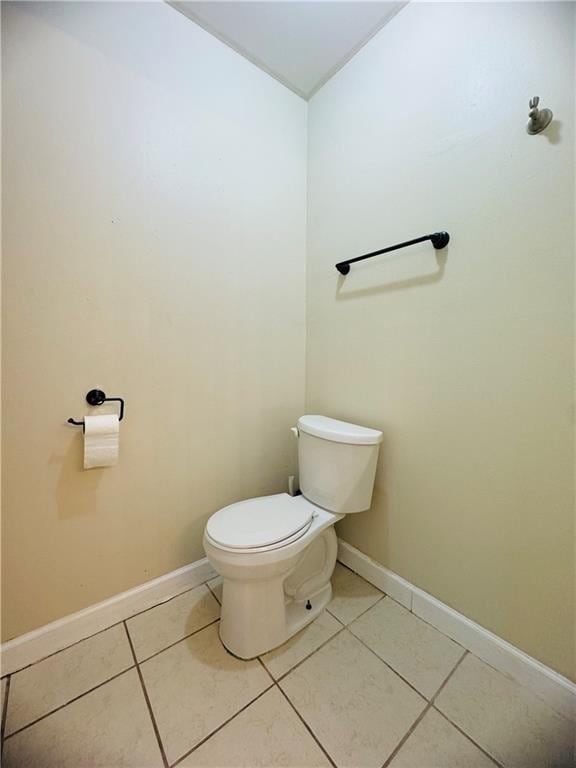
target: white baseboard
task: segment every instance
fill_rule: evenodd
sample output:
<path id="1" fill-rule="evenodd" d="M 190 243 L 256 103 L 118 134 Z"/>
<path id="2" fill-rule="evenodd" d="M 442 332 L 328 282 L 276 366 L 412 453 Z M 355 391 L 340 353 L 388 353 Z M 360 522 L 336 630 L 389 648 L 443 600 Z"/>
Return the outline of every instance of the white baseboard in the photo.
<path id="1" fill-rule="evenodd" d="M 568 717 L 576 716 L 576 684 L 451 608 L 386 568 L 344 541 L 339 540 L 338 557 L 340 561 L 401 604 L 498 670 L 516 680 L 552 706 L 555 710 Z M 215 577 L 216 573 L 205 558 L 186 566 L 2 644 L 0 648 L 0 675 L 10 674 L 136 614 Z"/>
<path id="2" fill-rule="evenodd" d="M 0 674 L 4 676 L 23 668 L 96 633 L 120 621 L 167 600 L 182 592 L 201 584 L 217 575 L 205 558 L 204 558 L 139 586 L 13 639 L 0 646 Z"/>
<path id="3" fill-rule="evenodd" d="M 559 713 L 572 718 L 576 717 L 576 684 L 425 592 L 370 558 L 348 543 L 339 540 L 338 559 L 345 565 L 437 629 L 457 642 L 494 668 L 514 679 L 546 702 Z"/>
<path id="4" fill-rule="evenodd" d="M 338 539 L 338 560 L 369 582 L 401 604 L 409 610 L 412 610 L 412 598 L 414 587 L 411 583 L 381 565 L 351 545 L 341 539 Z"/>

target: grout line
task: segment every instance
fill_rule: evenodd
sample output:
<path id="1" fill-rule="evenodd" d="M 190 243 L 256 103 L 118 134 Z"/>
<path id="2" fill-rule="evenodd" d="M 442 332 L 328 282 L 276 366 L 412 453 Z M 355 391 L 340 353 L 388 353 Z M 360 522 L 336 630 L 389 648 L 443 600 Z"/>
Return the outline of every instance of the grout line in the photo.
<path id="1" fill-rule="evenodd" d="M 465 649 L 461 656 L 445 679 L 430 699 L 430 704 L 434 704 L 435 701 L 438 696 L 445 687 L 454 674 L 457 669 L 460 665 L 468 653 Z"/>
<path id="2" fill-rule="evenodd" d="M 3 708 L 2 713 L 0 728 L 0 759 L 3 753 L 4 741 L 4 736 L 6 724 L 8 707 L 8 700 L 11 682 L 11 675 L 8 675 L 6 684 L 6 688 L 2 705 Z"/>
<path id="3" fill-rule="evenodd" d="M 465 650 L 454 667 L 435 693 L 428 702 L 425 708 L 407 732 L 387 759 L 382 768 L 387 768 L 410 737 L 428 712 L 432 709 L 440 714 L 464 736 L 478 748 L 481 752 L 492 760 L 499 768 L 503 768 L 500 764 L 496 762 L 492 756 L 488 753 L 467 734 L 461 729 L 457 727 L 454 723 L 434 706 L 435 699 L 446 686 L 468 653 Z"/>
<path id="4" fill-rule="evenodd" d="M 425 707 L 404 735 L 385 761 L 382 768 L 387 768 L 410 737 L 422 720 L 426 714 L 432 707 L 431 703 L 428 701 Z"/>
<path id="5" fill-rule="evenodd" d="M 17 669 L 10 673 L 10 676 L 15 675 L 40 663 L 81 643 L 122 624 L 123 620 L 120 620 L 94 633 L 72 643 L 61 649 L 48 654 L 37 660 Z"/>
<path id="6" fill-rule="evenodd" d="M 140 615 L 152 610 L 162 605 L 164 605 L 189 592 L 199 588 L 201 586 L 207 586 L 207 582 L 203 582 L 193 587 L 189 587 L 182 591 L 170 597 L 160 601 L 149 607 L 128 616 L 123 619 L 120 623 L 128 621 L 133 618 Z"/>
<path id="7" fill-rule="evenodd" d="M 354 638 L 359 642 L 382 663 L 405 683 L 425 701 L 428 701 L 427 697 L 420 691 L 409 681 L 386 661 L 381 657 L 361 639 L 351 632 L 347 626 L 346 628 Z"/>
<path id="8" fill-rule="evenodd" d="M 273 679 L 269 685 L 240 709 L 203 738 L 188 751 L 178 758 L 175 762 L 171 764 L 170 768 L 174 768 L 207 741 L 227 725 L 266 693 L 276 686 Z"/>
<path id="9" fill-rule="evenodd" d="M 220 618 L 218 617 L 207 624 L 182 637 L 166 646 L 143 659 L 136 662 L 138 666 L 139 665 L 144 663 L 157 656 L 165 651 L 186 640 L 220 621 Z M 129 629 L 126 627 L 127 631 Z"/>
<path id="10" fill-rule="evenodd" d="M 324 610 L 333 618 L 341 624 L 343 625 L 341 626 L 347 626 L 331 612 L 328 607 L 327 608 L 326 606 Z"/>
<path id="11" fill-rule="evenodd" d="M 253 659 L 258 661 L 270 679 L 270 685 L 265 688 L 261 693 L 245 705 L 233 715 L 206 736 L 190 750 L 176 760 L 169 768 L 174 768 L 203 744 L 233 720 L 241 713 L 267 692 L 276 687 L 288 702 L 321 750 L 325 755 L 333 767 L 336 768 L 334 763 L 315 735 L 293 705 L 265 665 L 260 656 Z M 307 657 L 311 656 L 334 637 L 345 629 L 343 625 L 340 630 L 327 640 Z M 284 677 L 303 662 L 298 662 L 300 663 L 283 675 Z"/>
<path id="12" fill-rule="evenodd" d="M 67 701 L 63 704 L 51 710 L 47 713 L 5 736 L 4 740 L 9 739 L 59 711 L 87 695 L 134 669 L 134 665 L 127 668 L 87 690 Z"/>
<path id="13" fill-rule="evenodd" d="M 423 710 L 386 760 L 382 768 L 387 768 L 403 746 L 407 741 L 428 712 L 429 710 L 433 708 L 433 703 L 435 699 L 446 685 L 466 655 L 466 650 L 464 652 L 445 679 L 431 698 Z"/>
<path id="14" fill-rule="evenodd" d="M 315 649 L 308 654 L 287 671 L 278 677 L 274 682 L 279 682 L 288 676 L 292 672 L 298 668 L 306 661 L 344 631 L 346 628 L 345 626 L 341 626 L 338 630 Z"/>
<path id="15" fill-rule="evenodd" d="M 432 709 L 451 724 L 456 730 L 475 746 L 499 768 L 503 768 L 502 764 L 496 760 L 496 758 L 488 752 L 466 732 L 449 718 L 445 713 L 438 709 L 435 705 L 431 705 L 431 709 Z"/>
<path id="16" fill-rule="evenodd" d="M 424 618 L 417 614 L 411 609 L 408 611 L 418 620 L 424 623 L 438 633 L 460 647 L 466 652 L 470 652 L 468 648 L 467 648 L 460 642 L 451 637 Z M 406 610 L 409 610 L 400 603 L 398 604 Z"/>
<path id="17" fill-rule="evenodd" d="M 484 754 L 492 760 L 499 768 L 503 768 L 501 764 L 467 733 L 455 723 L 443 712 L 435 704 L 436 699 L 467 655 L 472 655 L 469 651 L 465 650 L 465 651 L 451 672 L 430 701 L 430 706 L 459 731 L 464 736 L 471 742 Z"/>
<path id="18" fill-rule="evenodd" d="M 14 670 L 8 675 L 2 676 L 2 678 L 7 676 L 14 675 L 66 650 L 122 624 L 127 621 L 159 606 L 163 605 L 192 590 L 204 585 L 209 589 L 207 581 L 199 584 L 193 587 L 188 588 L 171 597 L 154 604 L 153 606 L 131 614 L 103 628 L 66 646 L 20 668 Z"/>
<path id="19" fill-rule="evenodd" d="M 302 665 L 307 660 L 335 638 L 345 629 L 350 625 L 346 625 L 326 608 L 324 610 L 341 625 L 339 629 L 303 658 L 301 659 L 288 670 L 280 675 L 278 678 L 272 678 L 277 682 L 281 681 L 293 671 Z M 353 623 L 358 618 L 359 618 L 380 602 L 386 595 L 382 594 L 382 596 L 377 599 L 375 603 L 366 609 L 349 623 Z M 265 654 L 257 658 L 261 660 Z M 311 622 L 305 629 L 315 622 Z M 270 672 L 268 673 L 272 676 Z"/>
<path id="20" fill-rule="evenodd" d="M 218 603 L 221 607 L 221 602 L 217 596 L 215 590 L 214 591 L 207 581 L 206 583 L 205 581 L 205 585 L 214 598 Z"/>
<path id="21" fill-rule="evenodd" d="M 137 660 L 133 644 L 125 621 L 123 621 L 124 627 L 130 648 L 133 657 L 143 693 L 151 720 L 151 721 L 165 768 L 168 768 L 168 763 L 165 752 L 151 704 L 140 667 Z"/>
<path id="22" fill-rule="evenodd" d="M 277 681 L 276 681 L 272 675 L 272 674 L 268 669 L 264 663 L 261 657 L 256 657 L 257 660 L 263 668 L 272 682 L 272 683 L 276 684 Z"/>
<path id="23" fill-rule="evenodd" d="M 338 618 L 335 614 L 330 611 L 328 607 L 324 610 L 327 610 L 333 618 L 335 618 L 341 624 L 345 627 L 347 627 L 363 616 L 382 601 L 387 596 L 385 593 L 381 593 L 374 603 L 372 603 L 369 607 L 365 609 L 347 623 Z"/>
<path id="24" fill-rule="evenodd" d="M 330 755 L 319 740 L 309 725 L 298 711 L 295 706 L 281 687 L 276 682 L 276 686 L 295 713 L 306 729 L 328 760 L 333 768 L 337 768 L 336 764 L 333 760 Z"/>
<path id="25" fill-rule="evenodd" d="M 471 652 L 460 642 L 451 637 L 424 618 L 414 612 L 412 606 L 412 600 L 411 603 L 411 607 L 409 608 L 387 593 L 383 593 L 383 596 L 388 597 L 403 609 L 413 615 L 417 619 L 423 622 L 457 645 L 459 645 L 464 651 Z M 338 560 L 337 561 L 340 565 L 348 569 L 358 577 L 377 589 L 380 589 L 374 585 L 351 568 Z"/>

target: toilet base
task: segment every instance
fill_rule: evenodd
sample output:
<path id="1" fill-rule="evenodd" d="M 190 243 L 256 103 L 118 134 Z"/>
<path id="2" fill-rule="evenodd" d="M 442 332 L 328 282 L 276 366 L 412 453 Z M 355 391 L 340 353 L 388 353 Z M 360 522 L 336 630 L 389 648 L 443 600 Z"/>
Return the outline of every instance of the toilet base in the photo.
<path id="1" fill-rule="evenodd" d="M 315 594 L 310 596 L 308 600 L 293 601 L 286 605 L 286 616 L 288 639 L 301 630 L 315 619 L 325 608 L 331 599 L 332 593 L 332 587 L 330 581 Z M 311 608 L 307 610 L 306 606 L 309 601 Z"/>
<path id="2" fill-rule="evenodd" d="M 256 654 L 247 656 L 238 653 L 238 649 L 234 644 L 231 648 L 222 632 L 222 621 L 219 630 L 220 638 L 224 646 L 229 653 L 237 658 L 244 660 L 251 660 L 262 654 L 273 650 L 283 644 L 317 618 L 331 600 L 332 592 L 332 586 L 329 582 L 306 600 L 297 600 L 287 599 L 285 606 L 285 635 L 281 638 L 277 636 L 277 642 Z M 305 607 L 309 604 L 310 608 Z"/>

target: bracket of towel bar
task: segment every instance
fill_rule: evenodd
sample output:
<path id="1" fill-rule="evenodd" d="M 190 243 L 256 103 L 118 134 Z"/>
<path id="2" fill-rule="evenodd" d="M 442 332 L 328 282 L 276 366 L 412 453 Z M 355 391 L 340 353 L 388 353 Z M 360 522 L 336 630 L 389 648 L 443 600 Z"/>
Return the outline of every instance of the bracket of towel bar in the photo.
<path id="1" fill-rule="evenodd" d="M 106 402 L 120 402 L 119 421 L 123 419 L 125 406 L 123 398 L 117 397 L 107 397 L 104 391 L 97 389 L 92 389 L 87 393 L 86 398 L 87 403 L 92 406 L 99 406 Z M 76 426 L 82 426 L 84 430 L 85 423 L 84 420 L 80 421 L 70 418 L 66 422 Z"/>

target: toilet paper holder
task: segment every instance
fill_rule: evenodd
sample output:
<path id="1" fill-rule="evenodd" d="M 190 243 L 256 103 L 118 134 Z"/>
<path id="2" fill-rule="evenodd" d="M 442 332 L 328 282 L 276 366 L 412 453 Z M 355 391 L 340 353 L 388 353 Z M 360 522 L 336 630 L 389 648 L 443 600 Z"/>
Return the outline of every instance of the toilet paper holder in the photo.
<path id="1" fill-rule="evenodd" d="M 92 406 L 99 406 L 106 402 L 120 402 L 119 421 L 123 420 L 124 412 L 124 399 L 119 397 L 107 397 L 104 391 L 97 389 L 92 389 L 87 393 L 86 398 L 87 403 Z M 84 421 L 78 421 L 70 417 L 66 422 L 78 426 L 82 426 L 84 430 L 85 425 Z"/>

